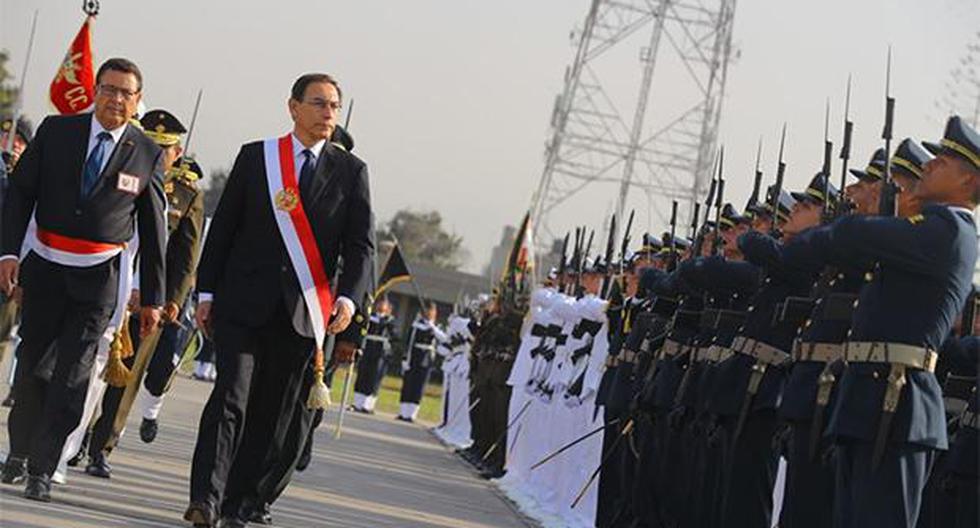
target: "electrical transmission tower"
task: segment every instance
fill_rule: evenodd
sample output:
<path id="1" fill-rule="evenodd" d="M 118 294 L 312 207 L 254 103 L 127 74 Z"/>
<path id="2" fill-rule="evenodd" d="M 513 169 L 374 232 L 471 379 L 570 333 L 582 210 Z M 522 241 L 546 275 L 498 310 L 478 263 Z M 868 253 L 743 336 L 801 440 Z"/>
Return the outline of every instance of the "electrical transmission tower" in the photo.
<path id="1" fill-rule="evenodd" d="M 577 49 L 572 64 L 566 69 L 564 91 L 557 97 L 552 114 L 550 138 L 546 145 L 544 169 L 532 202 L 534 225 L 540 241 L 557 235 L 559 226 L 582 222 L 583 206 L 602 211 L 607 200 L 614 199 L 618 219 L 631 206 L 639 209 L 638 224 L 666 224 L 672 198 L 691 205 L 704 190 L 713 162 L 728 63 L 732 54 L 732 31 L 736 0 L 593 0 L 583 25 L 571 34 Z M 632 110 L 632 119 L 625 119 L 623 109 Z"/>
<path id="2" fill-rule="evenodd" d="M 980 126 L 980 30 L 975 35 L 976 41 L 967 45 L 966 53 L 961 58 L 958 65 L 952 70 L 950 79 L 946 84 L 946 95 L 935 104 L 940 111 L 961 116 L 975 127 Z"/>

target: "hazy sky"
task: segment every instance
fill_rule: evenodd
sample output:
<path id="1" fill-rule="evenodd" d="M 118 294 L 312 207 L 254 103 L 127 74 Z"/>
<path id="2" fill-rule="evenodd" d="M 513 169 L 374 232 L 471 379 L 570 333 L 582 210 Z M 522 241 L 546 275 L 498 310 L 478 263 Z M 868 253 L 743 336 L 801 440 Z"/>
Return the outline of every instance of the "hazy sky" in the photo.
<path id="1" fill-rule="evenodd" d="M 385 220 L 402 207 L 440 210 L 449 228 L 462 235 L 471 255 L 467 269 L 482 269 L 505 224 L 518 222 L 540 177 L 553 100 L 562 88 L 562 76 L 573 55 L 568 33 L 585 18 L 589 0 L 254 1 L 250 0 L 104 0 L 93 34 L 97 63 L 113 55 L 136 60 L 144 72 L 147 108 L 165 107 L 189 122 L 196 91 L 203 87 L 204 97 L 192 148 L 205 169 L 229 167 L 241 143 L 281 134 L 290 128 L 286 104 L 290 83 L 304 71 L 327 71 L 339 77 L 346 96 L 356 99 L 351 130 L 357 142 L 356 153 L 368 162 L 378 220 Z M 935 107 L 952 70 L 980 29 L 980 0 L 740 0 L 735 16 L 734 44 L 739 55 L 730 68 L 723 109 L 721 137 L 731 172 L 727 190 L 737 204 L 745 201 L 758 138 L 765 137 L 764 167 L 771 177 L 780 125 L 789 122 L 787 185 L 801 188 L 820 165 L 825 100 L 831 97 L 833 137 L 838 138 L 847 74 L 854 74 L 852 114 L 856 123 L 853 165 L 863 165 L 878 142 L 883 116 L 884 59 L 888 43 L 894 47 L 893 92 L 897 99 L 896 136 L 937 139 L 946 113 Z M 36 122 L 48 111 L 47 86 L 83 18 L 80 0 L 0 0 L 0 46 L 12 52 L 12 70 L 20 76 L 32 13 L 39 8 L 37 39 L 27 75 L 25 110 Z M 611 187 L 596 190 L 594 209 L 559 210 L 553 224 L 600 223 L 614 201 Z M 608 73 L 606 83 L 634 87 L 639 61 Z M 654 93 L 672 90 L 672 79 L 654 76 Z M 619 110 L 631 116 L 631 106 Z"/>

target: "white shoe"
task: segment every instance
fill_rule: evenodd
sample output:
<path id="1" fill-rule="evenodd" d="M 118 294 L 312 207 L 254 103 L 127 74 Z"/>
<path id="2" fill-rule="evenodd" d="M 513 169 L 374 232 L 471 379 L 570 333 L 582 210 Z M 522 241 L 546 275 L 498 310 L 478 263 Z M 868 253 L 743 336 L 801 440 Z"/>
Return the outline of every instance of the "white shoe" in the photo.
<path id="1" fill-rule="evenodd" d="M 64 485 L 68 482 L 67 481 L 66 474 L 61 469 L 57 469 L 51 477 L 51 481 L 53 484 Z"/>

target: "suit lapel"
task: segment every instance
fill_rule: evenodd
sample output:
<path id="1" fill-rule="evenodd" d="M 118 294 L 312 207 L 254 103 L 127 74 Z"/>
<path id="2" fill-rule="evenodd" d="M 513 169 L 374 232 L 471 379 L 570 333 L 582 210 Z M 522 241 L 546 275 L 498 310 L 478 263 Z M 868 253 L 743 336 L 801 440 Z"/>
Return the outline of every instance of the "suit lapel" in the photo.
<path id="1" fill-rule="evenodd" d="M 135 145 L 132 136 L 135 132 L 132 125 L 127 125 L 118 145 L 115 146 L 109 160 L 106 164 L 91 194 L 94 195 L 110 182 L 108 176 L 116 174 L 129 160 L 132 157 Z"/>
<path id="2" fill-rule="evenodd" d="M 76 146 L 71 153 L 71 157 L 68 161 L 70 167 L 75 167 L 74 180 L 75 188 L 80 192 L 85 163 L 87 159 L 89 137 L 91 133 L 91 124 L 95 114 L 89 113 L 84 117 L 76 120 L 75 123 L 77 130 L 73 131 L 72 137 L 78 138 Z"/>
<path id="3" fill-rule="evenodd" d="M 334 176 L 335 152 L 336 148 L 330 142 L 326 142 L 321 150 L 320 154 L 317 159 L 317 164 L 314 174 L 314 180 L 310 192 L 312 202 L 316 203 L 329 186 Z"/>

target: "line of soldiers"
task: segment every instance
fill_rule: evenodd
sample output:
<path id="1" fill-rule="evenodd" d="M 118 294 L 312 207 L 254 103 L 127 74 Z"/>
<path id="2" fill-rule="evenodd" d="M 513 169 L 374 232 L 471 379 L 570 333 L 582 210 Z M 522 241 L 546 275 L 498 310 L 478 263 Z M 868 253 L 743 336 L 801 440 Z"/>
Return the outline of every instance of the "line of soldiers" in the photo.
<path id="1" fill-rule="evenodd" d="M 718 194 L 708 199 L 703 218 L 695 211 L 689 239 L 676 234 L 676 220 L 660 242 L 645 237 L 644 247 L 627 263 L 621 296 L 599 284 L 619 266 L 592 261 L 555 270 L 550 283 L 532 295 L 529 316 L 509 379 L 513 394 L 505 430 L 506 475 L 496 482 L 530 514 L 568 526 L 633 527 L 887 527 L 977 526 L 977 350 L 973 280 L 978 248 L 974 211 L 980 201 L 980 134 L 958 117 L 952 117 L 938 144 L 904 139 L 892 154 L 881 148 L 840 192 L 832 183 L 828 163 L 800 193 L 782 189 L 784 164 L 764 199 L 754 195 L 741 214 Z M 494 453 L 495 436 L 475 434 L 471 458 Z M 594 402 L 587 414 L 573 411 L 583 401 Z"/>

